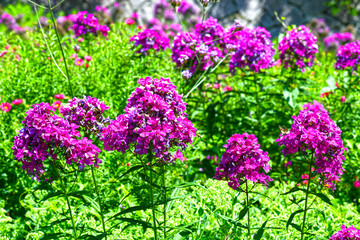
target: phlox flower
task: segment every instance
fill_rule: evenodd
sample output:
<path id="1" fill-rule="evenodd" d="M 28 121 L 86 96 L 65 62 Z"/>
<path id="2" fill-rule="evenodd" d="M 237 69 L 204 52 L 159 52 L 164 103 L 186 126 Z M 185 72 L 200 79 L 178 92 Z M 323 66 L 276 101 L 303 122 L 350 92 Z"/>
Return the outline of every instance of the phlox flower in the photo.
<path id="1" fill-rule="evenodd" d="M 130 38 L 130 42 L 134 42 L 134 48 L 141 46 L 140 50 L 135 51 L 138 53 L 147 54 L 150 49 L 153 49 L 157 51 L 161 50 L 165 50 L 165 49 L 170 47 L 169 43 L 169 39 L 166 34 L 162 31 L 161 30 L 145 29 L 144 31 L 140 32 L 136 35 L 135 35 Z"/>
<path id="2" fill-rule="evenodd" d="M 340 100 L 341 100 L 342 103 L 345 103 L 346 99 L 347 100 L 345 96 L 341 96 Z"/>
<path id="3" fill-rule="evenodd" d="M 169 80 L 164 78 L 154 79 L 148 77 L 138 80 L 139 86 L 131 95 L 125 108 L 125 114 L 118 116 L 116 120 L 112 121 L 109 126 L 103 129 L 101 141 L 104 141 L 104 148 L 107 150 L 114 150 L 124 152 L 131 147 L 136 154 L 145 155 L 150 152 L 158 159 L 166 163 L 173 162 L 177 159 L 183 160 L 183 156 L 179 150 L 173 155 L 171 151 L 174 147 L 185 149 L 188 143 L 192 143 L 192 138 L 196 136 L 196 130 L 191 121 L 187 119 L 186 108 L 186 103 L 182 101 L 182 96 L 177 93 L 176 88 Z"/>
<path id="4" fill-rule="evenodd" d="M 337 51 L 337 60 L 335 64 L 335 68 L 338 69 L 345 69 L 350 68 L 355 71 L 356 71 L 358 67 L 360 64 L 360 40 L 357 40 L 357 41 L 345 44 L 344 46 L 340 46 Z"/>
<path id="5" fill-rule="evenodd" d="M 218 167 L 216 168 L 215 179 L 228 181 L 228 185 L 235 190 L 240 186 L 240 182 L 248 180 L 268 186 L 268 181 L 273 181 L 271 178 L 261 171 L 267 172 L 271 170 L 271 169 L 268 163 L 269 159 L 267 152 L 263 152 L 260 148 L 260 145 L 255 135 L 246 133 L 242 134 L 234 134 L 229 138 L 224 146 L 226 150 L 221 159 Z"/>
<path id="6" fill-rule="evenodd" d="M 347 229 L 345 225 L 342 225 L 341 228 L 341 230 L 333 235 L 332 236 L 329 240 L 360 240 L 360 230 L 356 229 L 355 227 L 351 226 L 348 228 Z"/>
<path id="7" fill-rule="evenodd" d="M 10 103 L 6 102 L 0 104 L 0 109 L 4 111 L 5 112 L 9 112 L 11 110 L 11 106 Z"/>
<path id="8" fill-rule="evenodd" d="M 360 188 L 360 181 L 359 180 L 355 180 L 357 181 L 353 181 L 355 182 L 353 183 L 355 187 L 356 188 Z"/>
<path id="9" fill-rule="evenodd" d="M 300 26 L 289 31 L 287 31 L 283 39 L 279 42 L 278 49 L 280 53 L 280 58 L 285 68 L 295 67 L 299 68 L 303 72 L 305 71 L 307 66 L 310 67 L 314 65 L 315 55 L 318 51 L 317 39 L 310 31 L 306 26 L 300 25 Z"/>
<path id="10" fill-rule="evenodd" d="M 285 147 L 282 151 L 283 155 L 293 155 L 297 152 L 307 152 L 308 149 L 314 155 L 314 162 L 312 163 L 315 168 L 314 170 L 322 176 L 319 180 L 321 185 L 328 186 L 333 190 L 335 190 L 336 184 L 343 172 L 342 162 L 345 160 L 344 151 L 348 150 L 344 147 L 341 137 L 341 131 L 334 121 L 330 118 L 328 113 L 322 105 L 315 100 L 312 104 L 310 103 L 304 105 L 298 116 L 293 116 L 293 123 L 288 133 L 281 133 L 279 138 L 275 140 L 280 146 L 284 145 Z"/>
<path id="11" fill-rule="evenodd" d="M 0 52 L 0 57 L 3 57 L 7 52 L 7 50 L 3 50 L 5 51 Z"/>

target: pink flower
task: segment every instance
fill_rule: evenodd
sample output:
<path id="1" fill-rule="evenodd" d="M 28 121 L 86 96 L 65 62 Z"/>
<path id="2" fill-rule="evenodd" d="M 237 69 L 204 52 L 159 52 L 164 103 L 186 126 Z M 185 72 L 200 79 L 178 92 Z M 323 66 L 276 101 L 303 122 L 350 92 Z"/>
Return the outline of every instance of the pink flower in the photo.
<path id="1" fill-rule="evenodd" d="M 360 188 L 360 181 L 358 180 L 357 180 L 353 183 L 356 188 Z"/>
<path id="2" fill-rule="evenodd" d="M 221 85 L 219 83 L 215 83 L 213 86 L 214 89 L 219 89 Z"/>
<path id="3" fill-rule="evenodd" d="M 341 96 L 340 101 L 341 99 L 342 104 L 343 103 L 347 100 L 345 96 Z"/>
<path id="4" fill-rule="evenodd" d="M 83 41 L 84 43 L 84 38 L 80 37 L 79 39 L 78 37 L 78 42 L 82 43 Z"/>
<path id="5" fill-rule="evenodd" d="M 174 160 L 176 159 L 180 159 L 178 160 L 182 161 L 184 160 L 184 157 L 180 150 L 178 149 L 175 155 L 174 156 Z"/>
<path id="6" fill-rule="evenodd" d="M 15 57 L 17 61 L 20 61 L 21 59 L 20 55 L 16 54 Z"/>
<path id="7" fill-rule="evenodd" d="M 135 23 L 134 19 L 130 18 L 126 18 L 128 19 L 125 19 L 124 23 L 128 25 L 131 25 Z"/>
<path id="8" fill-rule="evenodd" d="M 119 7 L 119 3 L 117 2 L 115 2 L 114 5 L 115 8 L 118 8 Z"/>
<path id="9" fill-rule="evenodd" d="M 232 91 L 232 87 L 227 85 L 228 86 L 225 86 L 223 90 L 224 92 L 228 91 Z"/>
<path id="10" fill-rule="evenodd" d="M 55 94 L 54 98 L 55 96 L 55 99 L 64 99 L 65 97 L 65 95 L 63 94 Z"/>
<path id="11" fill-rule="evenodd" d="M 5 112 L 9 112 L 11 108 L 11 107 L 10 103 L 5 102 L 0 104 L 0 109 L 4 111 Z"/>
<path id="12" fill-rule="evenodd" d="M 333 94 L 333 92 L 325 92 L 321 94 L 320 93 L 320 98 L 328 97 L 330 94 Z"/>
<path id="13" fill-rule="evenodd" d="M 70 58 L 70 59 L 74 59 L 77 58 L 78 55 L 75 53 L 71 55 Z"/>
<path id="14" fill-rule="evenodd" d="M 284 166 L 285 168 L 291 165 L 292 165 L 292 161 L 287 161 L 289 162 L 286 162 Z"/>
<path id="15" fill-rule="evenodd" d="M 339 86 L 338 82 L 335 82 L 336 87 L 339 88 Z"/>
<path id="16" fill-rule="evenodd" d="M 305 174 L 300 177 L 303 179 L 309 179 L 309 175 L 307 174 Z"/>
<path id="17" fill-rule="evenodd" d="M 76 58 L 75 61 L 75 65 L 78 66 L 82 66 L 84 63 L 83 59 L 79 58 Z"/>
<path id="18" fill-rule="evenodd" d="M 275 61 L 274 64 L 275 66 L 280 67 L 281 65 L 281 60 L 279 59 Z"/>
<path id="19" fill-rule="evenodd" d="M 21 99 L 16 99 L 12 101 L 12 104 L 15 105 L 21 105 L 19 104 L 23 103 L 23 100 Z"/>
<path id="20" fill-rule="evenodd" d="M 87 62 L 85 65 L 85 68 L 89 68 L 89 64 Z"/>
<path id="21" fill-rule="evenodd" d="M 61 106 L 61 102 L 59 101 L 55 101 L 52 105 L 52 107 L 57 109 L 58 108 Z"/>
<path id="22" fill-rule="evenodd" d="M 0 57 L 2 57 L 8 52 L 5 50 L 1 52 L 0 53 Z"/>
<path id="23" fill-rule="evenodd" d="M 83 58 L 87 61 L 91 61 L 92 59 L 92 57 L 90 56 L 86 56 Z"/>
<path id="24" fill-rule="evenodd" d="M 140 18 L 139 17 L 138 13 L 135 12 L 131 14 L 131 18 L 136 19 Z"/>
<path id="25" fill-rule="evenodd" d="M 5 48 L 6 50 L 10 49 L 11 46 L 10 45 L 6 45 Z"/>

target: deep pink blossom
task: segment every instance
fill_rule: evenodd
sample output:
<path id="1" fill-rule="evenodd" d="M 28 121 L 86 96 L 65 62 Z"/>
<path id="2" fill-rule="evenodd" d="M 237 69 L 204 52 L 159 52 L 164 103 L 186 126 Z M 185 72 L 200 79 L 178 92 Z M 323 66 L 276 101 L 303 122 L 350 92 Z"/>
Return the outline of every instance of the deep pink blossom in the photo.
<path id="1" fill-rule="evenodd" d="M 340 128 L 333 122 L 328 113 L 321 104 L 316 101 L 304 105 L 298 116 L 293 116 L 294 121 L 288 133 L 280 134 L 280 138 L 276 140 L 280 146 L 284 144 L 285 148 L 281 152 L 285 155 L 293 155 L 298 152 L 314 154 L 314 160 L 313 164 L 317 173 L 321 174 L 322 178 L 319 178 L 319 182 L 325 186 L 328 186 L 334 190 L 336 186 L 336 181 L 340 181 L 340 177 L 343 172 L 342 164 L 345 159 L 344 154 L 346 150 L 343 145 Z"/>
<path id="2" fill-rule="evenodd" d="M 333 49 L 335 50 L 340 46 L 346 43 L 350 43 L 350 42 L 354 41 L 354 36 L 349 32 L 346 32 L 342 33 L 334 33 L 324 39 L 324 41 L 326 49 Z"/>
<path id="3" fill-rule="evenodd" d="M 353 183 L 355 187 L 356 188 L 360 188 L 360 181 L 359 180 L 355 180 L 357 181 L 353 181 L 355 182 Z"/>
<path id="4" fill-rule="evenodd" d="M 355 227 L 351 226 L 348 228 L 347 229 L 345 225 L 342 225 L 341 228 L 341 230 L 333 235 L 329 240 L 360 240 L 360 230 L 356 229 Z"/>
<path id="5" fill-rule="evenodd" d="M 97 36 L 99 32 L 100 33 L 105 37 L 107 37 L 107 35 L 110 30 L 110 28 L 105 25 L 99 25 L 98 20 L 93 14 L 90 14 L 85 11 L 81 12 L 77 13 L 76 18 L 72 27 L 75 33 L 76 37 L 78 37 L 87 34 L 91 34 L 95 36 Z"/>
<path id="6" fill-rule="evenodd" d="M 76 59 L 75 57 L 75 62 L 73 63 L 77 66 L 82 66 L 84 63 L 83 59 L 77 57 Z"/>
<path id="7" fill-rule="evenodd" d="M 141 48 L 136 51 L 137 53 L 148 54 L 149 49 L 153 49 L 157 51 L 161 50 L 165 50 L 165 49 L 170 47 L 169 42 L 169 40 L 167 36 L 164 32 L 160 30 L 158 31 L 151 29 L 145 29 L 144 31 L 140 32 L 136 35 L 135 35 L 130 38 L 130 42 L 134 42 L 134 48 L 140 47 Z"/>
<path id="8" fill-rule="evenodd" d="M 341 96 L 340 100 L 341 100 L 342 103 L 345 103 L 346 99 L 347 100 L 345 96 Z"/>
<path id="9" fill-rule="evenodd" d="M 0 52 L 0 57 L 3 57 L 7 52 L 7 50 L 3 50 L 5 51 Z"/>
<path id="10" fill-rule="evenodd" d="M 126 18 L 128 19 L 125 19 L 124 23 L 127 25 L 133 25 L 135 22 L 135 20 L 131 18 Z"/>
<path id="11" fill-rule="evenodd" d="M 175 147 L 186 148 L 188 143 L 192 143 L 192 138 L 196 136 L 196 130 L 191 121 L 187 119 L 186 108 L 186 103 L 182 101 L 182 96 L 177 93 L 176 88 L 169 80 L 164 78 L 154 79 L 148 77 L 141 79 L 138 82 L 140 86 L 132 93 L 125 108 L 125 114 L 118 116 L 116 120 L 112 121 L 109 126 L 103 129 L 102 138 L 105 150 L 116 150 L 124 153 L 132 146 L 135 153 L 142 155 L 148 154 L 150 150 L 155 156 L 165 162 L 172 162 L 177 158 L 182 159 L 182 155 L 178 150 L 174 156 L 170 151 Z"/>
<path id="12" fill-rule="evenodd" d="M 12 101 L 12 104 L 15 105 L 21 105 L 19 104 L 23 103 L 23 99 L 16 99 Z"/>
<path id="13" fill-rule="evenodd" d="M 24 126 L 15 137 L 13 149 L 15 158 L 23 164 L 22 169 L 39 181 L 48 179 L 47 168 L 44 167 L 44 161 L 51 165 L 55 164 L 60 157 L 65 158 L 67 164 L 88 165 L 98 166 L 101 162 L 98 156 L 101 150 L 92 144 L 92 140 L 85 138 L 80 139 L 81 135 L 77 130 L 78 126 L 63 119 L 54 114 L 55 109 L 47 103 L 34 104 L 31 109 L 27 111 L 25 119 L 22 123 Z"/>
<path id="14" fill-rule="evenodd" d="M 55 99 L 64 99 L 65 97 L 65 95 L 63 94 L 56 94 L 54 95 Z"/>
<path id="15" fill-rule="evenodd" d="M 9 112 L 11 110 L 11 106 L 10 103 L 6 102 L 0 104 L 0 109 L 4 111 L 5 112 Z"/>
<path id="16" fill-rule="evenodd" d="M 243 134 L 235 134 L 229 138 L 224 146 L 226 150 L 221 159 L 219 165 L 216 169 L 216 172 L 214 178 L 220 180 L 227 180 L 229 186 L 235 190 L 240 186 L 240 182 L 247 180 L 253 181 L 254 183 L 258 182 L 268 187 L 268 182 L 273 180 L 260 170 L 268 173 L 271 169 L 268 163 L 269 159 L 267 152 L 263 152 L 260 148 L 260 145 L 255 135 L 245 133 Z"/>
<path id="17" fill-rule="evenodd" d="M 83 58 L 87 61 L 91 61 L 92 59 L 92 57 L 90 56 L 86 56 Z"/>
<path id="18" fill-rule="evenodd" d="M 61 104 L 61 101 L 55 101 L 52 105 L 52 107 L 56 109 L 60 108 Z"/>
<path id="19" fill-rule="evenodd" d="M 280 53 L 280 58 L 285 68 L 295 67 L 300 68 L 302 72 L 306 70 L 306 67 L 310 67 L 314 65 L 315 55 L 318 51 L 317 39 L 310 31 L 306 26 L 302 25 L 287 32 L 283 38 L 279 43 L 278 49 Z"/>
<path id="20" fill-rule="evenodd" d="M 335 64 L 335 68 L 338 69 L 345 69 L 349 68 L 356 71 L 357 69 L 360 64 L 360 40 L 357 40 L 357 41 L 345 44 L 344 46 L 340 46 L 337 51 L 337 60 Z"/>

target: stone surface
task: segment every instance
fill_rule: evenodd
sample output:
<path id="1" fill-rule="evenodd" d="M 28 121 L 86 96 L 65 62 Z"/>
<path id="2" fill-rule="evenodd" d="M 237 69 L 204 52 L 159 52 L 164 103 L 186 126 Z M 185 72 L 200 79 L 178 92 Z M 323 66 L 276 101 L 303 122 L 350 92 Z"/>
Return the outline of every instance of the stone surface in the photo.
<path id="1" fill-rule="evenodd" d="M 359 16 L 350 16 L 340 12 L 337 16 L 333 16 L 330 9 L 327 5 L 328 0 L 224 0 L 215 3 L 209 11 L 209 15 L 217 18 L 224 24 L 231 24 L 235 18 L 240 19 L 241 23 L 250 27 L 259 25 L 265 27 L 271 32 L 272 36 L 276 36 L 280 32 L 284 30 L 284 28 L 275 17 L 274 11 L 278 13 L 279 17 L 286 17 L 284 22 L 288 25 L 293 24 L 305 24 L 314 18 L 324 18 L 327 24 L 330 26 L 332 31 L 339 31 L 351 23 L 358 30 L 360 26 L 360 21 Z M 141 23 L 144 23 L 153 17 L 153 6 L 159 0 L 117 0 L 124 8 L 126 17 L 130 15 L 134 11 L 138 12 L 141 17 Z M 65 13 L 70 13 L 72 9 L 93 11 L 97 5 L 102 5 L 111 8 L 116 0 L 66 0 L 54 11 L 65 11 Z M 12 4 L 15 0 L 0 0 L 1 5 Z M 39 4 L 47 5 L 47 0 L 32 0 Z M 187 0 L 194 3 L 200 7 L 198 0 Z M 51 0 L 53 6 L 61 0 Z M 20 1 L 27 2 L 25 0 Z"/>

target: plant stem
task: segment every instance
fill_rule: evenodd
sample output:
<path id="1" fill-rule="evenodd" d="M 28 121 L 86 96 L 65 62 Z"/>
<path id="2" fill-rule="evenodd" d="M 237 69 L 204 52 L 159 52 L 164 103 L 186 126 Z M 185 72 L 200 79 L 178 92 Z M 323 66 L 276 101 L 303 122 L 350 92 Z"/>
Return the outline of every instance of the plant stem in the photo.
<path id="1" fill-rule="evenodd" d="M 77 235 L 74 219 L 72 213 L 71 207 L 67 191 L 66 190 L 63 180 L 60 174 L 57 172 L 61 182 L 62 189 L 65 195 L 66 201 L 67 201 L 67 205 L 69 210 L 72 223 L 72 225 L 74 232 L 74 238 L 77 240 L 78 238 L 77 239 Z M 57 169 L 55 170 L 57 171 Z"/>
<path id="2" fill-rule="evenodd" d="M 248 182 L 247 178 L 245 182 L 246 186 L 246 207 L 248 208 L 247 210 L 247 214 L 248 230 L 248 239 L 252 238 L 251 237 L 250 226 L 250 215 L 249 200 L 248 184 Z"/>
<path id="3" fill-rule="evenodd" d="M 103 213 L 102 208 L 101 200 L 97 185 L 95 173 L 93 165 L 91 165 L 92 178 L 95 186 L 95 190 L 98 198 L 98 200 L 100 211 L 102 225 L 103 231 L 105 234 L 105 239 L 107 239 L 107 235 L 105 225 Z"/>
<path id="4" fill-rule="evenodd" d="M 62 55 L 65 66 L 66 74 L 69 84 L 70 92 L 73 99 L 74 97 L 72 87 L 69 74 L 67 65 L 65 56 L 60 39 L 58 31 L 56 25 L 55 16 L 54 18 L 53 11 L 51 5 L 50 0 L 48 0 L 49 9 L 51 14 L 52 20 L 55 30 L 55 31 L 57 38 L 58 42 Z"/>
<path id="5" fill-rule="evenodd" d="M 312 154 L 312 155 L 309 168 L 309 173 L 307 188 L 306 192 L 305 205 L 303 220 L 301 232 L 301 240 L 303 240 L 304 236 L 304 231 L 306 219 L 306 214 L 308 209 L 307 208 L 308 198 L 310 185 L 311 177 L 311 170 L 313 161 L 314 153 L 313 151 Z"/>
<path id="6" fill-rule="evenodd" d="M 155 210 L 154 200 L 153 185 L 152 168 L 152 164 L 153 156 L 150 148 L 148 155 L 148 157 L 150 165 L 149 167 L 150 171 L 150 184 L 151 196 L 152 212 L 153 218 L 154 232 L 155 240 L 159 239 L 157 237 L 156 219 Z"/>
<path id="7" fill-rule="evenodd" d="M 164 193 L 164 207 L 163 211 L 164 221 L 164 239 L 166 239 L 166 211 L 167 201 L 167 197 L 165 181 L 165 165 L 163 165 L 162 168 L 163 172 L 162 170 L 162 182 Z"/>

